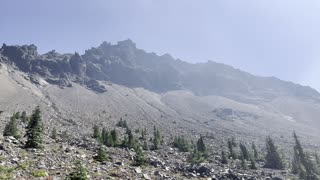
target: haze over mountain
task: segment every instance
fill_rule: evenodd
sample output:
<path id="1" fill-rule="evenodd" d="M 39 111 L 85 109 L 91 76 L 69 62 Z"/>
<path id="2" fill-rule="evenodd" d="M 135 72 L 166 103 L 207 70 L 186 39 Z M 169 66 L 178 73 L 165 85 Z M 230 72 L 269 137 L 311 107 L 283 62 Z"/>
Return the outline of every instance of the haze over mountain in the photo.
<path id="1" fill-rule="evenodd" d="M 39 169 L 57 177 L 66 177 L 73 161 L 80 159 L 85 162 L 93 179 L 112 177 L 121 178 L 133 177 L 150 179 L 149 174 L 156 179 L 173 176 L 194 178 L 201 177 L 221 177 L 218 179 L 248 177 L 267 177 L 270 171 L 274 176 L 285 178 L 295 176 L 291 173 L 267 169 L 259 170 L 246 170 L 237 166 L 221 166 L 219 151 L 224 151 L 227 141 L 234 137 L 242 143 L 254 142 L 259 147 L 264 147 L 264 138 L 271 135 L 280 145 L 287 157 L 291 157 L 292 135 L 293 130 L 297 132 L 305 147 L 310 151 L 319 150 L 319 138 L 320 94 L 312 88 L 270 77 L 259 77 L 220 63 L 210 61 L 206 63 L 188 63 L 172 57 L 168 54 L 162 55 L 147 52 L 136 47 L 135 43 L 130 40 L 123 40 L 114 45 L 104 41 L 99 47 L 89 48 L 82 56 L 78 53 L 61 54 L 55 51 L 39 54 L 35 45 L 3 45 L 0 49 L 0 125 L 2 131 L 13 112 L 26 111 L 29 115 L 36 106 L 40 106 L 45 129 L 44 132 L 45 150 L 26 151 L 23 156 L 33 161 L 28 169 L 33 170 L 32 174 L 19 166 L 14 170 L 15 178 L 36 177 Z M 143 151 L 148 154 L 148 162 L 151 166 L 143 167 L 144 174 L 135 167 L 134 171 L 131 163 L 138 155 L 132 156 L 132 149 L 125 148 L 119 149 L 119 145 L 107 149 L 111 157 L 111 163 L 92 161 L 97 155 L 98 141 L 92 141 L 92 130 L 94 126 L 119 129 L 125 142 L 125 134 L 134 130 L 138 137 L 141 129 L 145 129 L 148 137 L 154 133 L 150 127 L 155 127 L 163 134 L 161 138 L 164 143 L 159 150 Z M 210 152 L 208 162 L 197 166 L 189 163 L 190 154 L 182 153 L 170 148 L 173 137 L 186 137 L 192 140 L 204 138 Z M 17 140 L 13 137 L 5 137 L 0 150 L 8 166 L 14 167 L 16 162 L 25 162 L 21 155 L 24 139 Z M 121 127 L 116 126 L 123 119 L 130 125 L 125 133 Z M 50 135 L 54 128 L 58 130 L 59 139 L 53 140 Z M 24 122 L 19 122 L 19 128 L 25 127 Z M 239 164 L 239 160 L 235 159 L 231 162 Z M 98 169 L 102 169 L 103 173 L 95 173 Z M 264 168 L 262 160 L 259 168 Z M 17 161 L 12 161 L 12 157 L 16 157 Z"/>
<path id="2" fill-rule="evenodd" d="M 153 121 L 159 117 L 167 116 L 167 120 L 173 121 L 177 119 L 188 127 L 192 129 L 192 122 L 200 121 L 213 124 L 203 124 L 204 129 L 217 128 L 219 124 L 230 129 L 227 124 L 232 122 L 236 124 L 237 128 L 248 128 L 241 125 L 241 121 L 249 126 L 255 127 L 260 123 L 267 128 L 265 132 L 270 133 L 276 129 L 271 122 L 276 122 L 279 129 L 286 128 L 288 133 L 297 128 L 312 136 L 318 134 L 319 121 L 317 118 L 320 113 L 319 93 L 311 88 L 269 77 L 258 77 L 226 65 L 210 61 L 206 63 L 191 64 L 172 57 L 168 54 L 160 56 L 154 53 L 149 53 L 137 48 L 135 43 L 130 40 L 125 40 L 113 45 L 104 41 L 99 47 L 89 49 L 82 55 L 77 53 L 63 54 L 53 51 L 43 54 L 38 54 L 36 45 L 11 46 L 4 44 L 0 50 L 2 66 L 2 77 L 4 86 L 0 87 L 2 92 L 10 94 L 20 91 L 29 85 L 30 94 L 44 94 L 38 97 L 44 98 L 56 105 L 55 109 L 60 113 L 64 110 L 68 115 L 85 107 L 92 109 L 91 113 L 95 114 L 107 111 L 116 116 L 133 113 L 130 117 L 137 120 L 141 118 L 140 113 L 145 114 L 143 122 Z M 121 93 L 122 104 L 132 97 L 137 98 L 134 102 L 142 102 L 134 105 L 130 102 L 125 106 L 118 104 L 111 111 L 110 106 L 102 106 L 99 104 L 113 103 L 119 103 L 114 93 Z M 241 132 L 252 131 L 252 134 L 261 131 L 260 127 L 250 128 Z M 13 99 L 12 105 L 18 109 L 17 100 Z M 84 117 L 80 116 L 74 118 L 75 122 Z M 157 120 L 165 126 L 165 121 Z M 222 121 L 217 119 L 226 119 L 231 121 Z M 146 106 L 151 109 L 144 108 L 140 106 Z M 16 79 L 19 73 L 20 80 Z M 84 94 L 83 97 L 75 94 Z M 32 82 L 32 84 L 27 83 L 26 80 Z M 64 101 L 69 98 L 69 103 Z M 6 100 L 7 96 L 1 96 Z M 132 109 L 131 113 L 126 110 Z M 96 118 L 94 114 L 91 118 Z"/>

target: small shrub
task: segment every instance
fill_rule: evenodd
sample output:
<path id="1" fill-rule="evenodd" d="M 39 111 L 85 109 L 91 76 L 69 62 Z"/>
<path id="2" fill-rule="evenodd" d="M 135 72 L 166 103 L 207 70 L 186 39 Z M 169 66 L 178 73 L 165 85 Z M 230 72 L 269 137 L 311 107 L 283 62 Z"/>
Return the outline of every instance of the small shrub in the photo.
<path id="1" fill-rule="evenodd" d="M 32 175 L 35 177 L 44 177 L 48 176 L 47 172 L 44 170 L 36 170 L 32 172 Z"/>

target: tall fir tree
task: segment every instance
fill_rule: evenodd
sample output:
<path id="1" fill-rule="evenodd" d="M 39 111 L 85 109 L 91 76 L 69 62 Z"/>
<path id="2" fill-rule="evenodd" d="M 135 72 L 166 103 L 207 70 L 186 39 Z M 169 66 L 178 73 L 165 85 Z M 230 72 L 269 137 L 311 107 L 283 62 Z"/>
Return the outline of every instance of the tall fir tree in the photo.
<path id="1" fill-rule="evenodd" d="M 113 146 L 118 146 L 119 144 L 119 139 L 118 141 L 119 137 L 117 136 L 119 136 L 117 131 L 118 130 L 114 129 L 111 131 L 112 143 L 113 141 Z"/>
<path id="2" fill-rule="evenodd" d="M 177 148 L 180 150 L 178 151 L 184 152 L 188 152 L 190 149 L 190 145 L 188 141 L 182 136 L 179 136 L 174 138 L 173 147 Z"/>
<path id="3" fill-rule="evenodd" d="M 319 167 L 320 164 L 320 160 L 319 156 L 317 152 L 315 152 L 315 156 L 316 162 Z"/>
<path id="4" fill-rule="evenodd" d="M 27 115 L 26 111 L 23 111 L 20 117 L 21 121 L 25 124 L 28 123 L 29 119 L 27 116 Z"/>
<path id="5" fill-rule="evenodd" d="M 308 154 L 305 153 L 303 148 L 295 132 L 294 131 L 293 135 L 295 143 L 294 149 L 294 155 L 292 163 L 292 173 L 297 174 L 298 174 L 301 179 L 310 180 L 318 180 L 319 178 L 317 172 L 317 170 L 315 166 L 311 160 Z"/>
<path id="6" fill-rule="evenodd" d="M 134 157 L 135 164 L 133 164 L 137 166 L 144 165 L 146 162 L 146 158 L 140 146 L 138 145 L 134 147 L 134 149 L 136 153 L 135 158 Z"/>
<path id="7" fill-rule="evenodd" d="M 277 148 L 274 143 L 273 139 L 270 138 L 272 137 L 267 137 L 266 142 L 266 147 L 267 153 L 265 157 L 266 161 L 265 166 L 266 168 L 275 169 L 284 169 L 284 164 L 278 152 Z"/>
<path id="8" fill-rule="evenodd" d="M 146 140 L 147 131 L 145 127 L 144 129 L 141 130 L 141 135 L 140 139 L 145 140 Z"/>
<path id="9" fill-rule="evenodd" d="M 100 129 L 98 125 L 94 125 L 93 130 L 93 138 L 94 138 L 99 142 L 101 142 L 102 138 L 102 135 Z"/>
<path id="10" fill-rule="evenodd" d="M 258 151 L 256 146 L 254 142 L 252 142 L 252 148 L 254 156 L 254 158 L 256 161 L 259 157 Z"/>
<path id="11" fill-rule="evenodd" d="M 228 142 L 229 156 L 229 157 L 233 159 L 237 159 L 237 156 L 235 150 L 234 152 L 235 144 L 236 143 L 231 142 L 233 141 L 229 139 Z"/>
<path id="12" fill-rule="evenodd" d="M 154 131 L 153 146 L 154 144 L 153 149 L 157 150 L 158 149 L 159 149 L 161 141 L 161 137 L 160 132 L 154 125 Z"/>
<path id="13" fill-rule="evenodd" d="M 19 135 L 18 128 L 17 119 L 15 115 L 13 115 L 10 119 L 10 121 L 6 124 L 3 132 L 3 136 L 12 136 L 16 138 L 17 140 L 20 136 Z"/>
<path id="14" fill-rule="evenodd" d="M 224 164 L 228 164 L 228 161 L 227 156 L 224 150 L 223 152 L 222 150 L 221 155 L 221 163 Z"/>
<path id="15" fill-rule="evenodd" d="M 55 140 L 57 139 L 57 132 L 56 127 L 54 127 L 51 133 L 50 137 Z"/>
<path id="16" fill-rule="evenodd" d="M 256 163 L 255 158 L 254 160 L 251 156 L 250 161 L 250 165 L 251 163 L 250 168 L 256 170 L 254 169 L 258 169 L 256 165 Z"/>
<path id="17" fill-rule="evenodd" d="M 25 143 L 26 148 L 42 148 L 43 125 L 42 123 L 40 107 L 39 106 L 34 110 L 28 125 L 26 128 L 26 134 L 27 140 L 26 145 Z"/>
<path id="18" fill-rule="evenodd" d="M 76 167 L 73 172 L 71 172 L 68 176 L 67 174 L 66 180 L 89 180 L 88 174 L 88 170 L 87 169 L 80 161 L 76 161 L 75 164 Z"/>
<path id="19" fill-rule="evenodd" d="M 108 158 L 107 152 L 106 152 L 101 144 L 99 145 L 101 146 L 99 146 L 97 154 L 94 158 L 96 161 L 103 162 L 107 160 Z"/>
<path id="20" fill-rule="evenodd" d="M 203 153 L 206 153 L 207 150 L 204 142 L 203 136 L 200 136 L 200 137 L 197 142 L 197 150 Z"/>
<path id="21" fill-rule="evenodd" d="M 250 155 L 248 150 L 246 146 L 244 145 L 246 144 L 240 143 L 239 148 L 240 146 L 241 154 L 245 160 L 249 161 L 250 159 Z"/>

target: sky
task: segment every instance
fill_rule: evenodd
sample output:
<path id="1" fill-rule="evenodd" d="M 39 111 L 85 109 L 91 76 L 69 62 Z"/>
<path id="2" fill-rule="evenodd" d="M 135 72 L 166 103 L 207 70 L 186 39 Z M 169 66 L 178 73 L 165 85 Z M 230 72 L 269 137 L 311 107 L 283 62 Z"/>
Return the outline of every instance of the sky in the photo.
<path id="1" fill-rule="evenodd" d="M 320 0 L 300 0 L 57 0 L 53 1 L 45 0 L 0 0 L 0 42 L 9 45 L 35 44 L 41 54 L 54 49 L 62 53 L 72 53 L 76 51 L 82 53 L 87 49 L 97 46 L 104 41 L 115 43 L 120 40 L 131 39 L 136 43 L 138 48 L 151 52 L 155 52 L 160 55 L 168 53 L 177 58 L 190 62 L 205 62 L 209 60 L 228 64 L 256 75 L 265 76 L 272 76 L 310 86 L 320 91 L 320 69 Z"/>

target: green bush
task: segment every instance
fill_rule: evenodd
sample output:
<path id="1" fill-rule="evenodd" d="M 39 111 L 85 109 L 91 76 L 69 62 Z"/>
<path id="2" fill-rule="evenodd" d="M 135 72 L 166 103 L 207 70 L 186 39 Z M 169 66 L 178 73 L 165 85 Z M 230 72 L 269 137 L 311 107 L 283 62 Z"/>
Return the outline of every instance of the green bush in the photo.
<path id="1" fill-rule="evenodd" d="M 32 175 L 35 177 L 46 177 L 48 175 L 46 171 L 44 170 L 36 170 L 32 172 Z"/>

